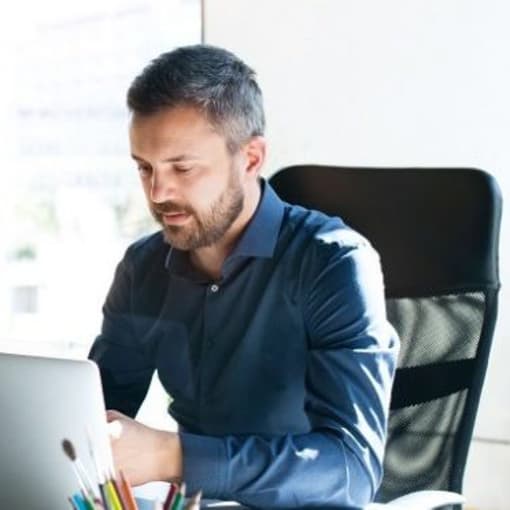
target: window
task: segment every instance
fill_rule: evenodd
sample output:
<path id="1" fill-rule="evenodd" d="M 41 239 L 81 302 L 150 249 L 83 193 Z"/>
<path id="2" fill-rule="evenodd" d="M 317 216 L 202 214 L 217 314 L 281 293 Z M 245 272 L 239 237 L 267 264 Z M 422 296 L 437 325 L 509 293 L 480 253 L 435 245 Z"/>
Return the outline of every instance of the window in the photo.
<path id="1" fill-rule="evenodd" d="M 130 241 L 155 228 L 146 209 L 135 167 L 129 157 L 125 95 L 129 83 L 151 58 L 178 45 L 200 42 L 200 0 L 91 0 L 87 2 L 45 1 L 31 0 L 14 4 L 2 15 L 0 49 L 3 69 L 0 87 L 0 134 L 2 142 L 0 157 L 3 175 L 0 198 L 0 351 L 83 357 L 100 328 L 101 308 L 116 265 Z"/>

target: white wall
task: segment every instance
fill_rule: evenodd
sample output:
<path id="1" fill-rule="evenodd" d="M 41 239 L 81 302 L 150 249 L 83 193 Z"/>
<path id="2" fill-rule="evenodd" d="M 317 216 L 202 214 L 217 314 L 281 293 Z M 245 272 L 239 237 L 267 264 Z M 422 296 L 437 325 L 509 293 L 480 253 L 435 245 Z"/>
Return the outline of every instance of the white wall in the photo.
<path id="1" fill-rule="evenodd" d="M 510 189 L 510 3 L 501 0 L 205 0 L 205 42 L 226 47 L 237 53 L 257 71 L 265 96 L 271 150 L 266 175 L 287 164 L 307 162 L 355 165 L 473 166 L 483 168 L 496 176 L 506 199 Z M 502 287 L 499 322 L 475 435 L 497 441 L 493 444 L 477 441 L 472 447 L 464 489 L 472 507 L 494 510 L 508 508 L 505 488 L 510 484 L 510 446 L 504 443 L 510 441 L 510 372 L 506 366 L 510 351 L 510 314 L 506 313 L 510 302 L 510 293 Z M 509 281 L 508 253 L 510 226 L 504 217 L 501 241 L 501 277 L 504 284 Z"/>

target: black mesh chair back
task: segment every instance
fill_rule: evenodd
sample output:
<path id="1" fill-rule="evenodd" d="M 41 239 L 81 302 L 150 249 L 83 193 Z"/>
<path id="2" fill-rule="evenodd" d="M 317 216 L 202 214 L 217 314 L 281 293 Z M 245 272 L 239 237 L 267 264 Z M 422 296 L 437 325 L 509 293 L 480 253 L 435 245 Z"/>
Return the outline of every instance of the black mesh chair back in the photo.
<path id="1" fill-rule="evenodd" d="M 385 280 L 388 317 L 401 337 L 401 351 L 392 395 L 384 478 L 376 500 L 387 501 L 416 490 L 438 489 L 462 492 L 462 479 L 487 363 L 497 313 L 498 275 L 498 242 L 501 211 L 501 196 L 494 178 L 481 170 L 441 168 L 420 169 L 410 168 L 389 169 L 332 167 L 306 165 L 285 168 L 271 177 L 270 183 L 282 199 L 341 218 L 368 238 L 380 254 Z"/>

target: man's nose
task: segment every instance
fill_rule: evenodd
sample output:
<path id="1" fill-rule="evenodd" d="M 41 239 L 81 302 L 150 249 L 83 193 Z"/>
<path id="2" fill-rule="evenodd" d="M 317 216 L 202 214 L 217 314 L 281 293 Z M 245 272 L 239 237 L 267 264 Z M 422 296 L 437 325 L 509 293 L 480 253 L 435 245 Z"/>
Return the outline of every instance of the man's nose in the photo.
<path id="1" fill-rule="evenodd" d="M 163 203 L 173 199 L 177 194 L 177 183 L 172 171 L 167 169 L 154 169 L 151 177 L 150 190 L 150 200 L 154 203 Z"/>

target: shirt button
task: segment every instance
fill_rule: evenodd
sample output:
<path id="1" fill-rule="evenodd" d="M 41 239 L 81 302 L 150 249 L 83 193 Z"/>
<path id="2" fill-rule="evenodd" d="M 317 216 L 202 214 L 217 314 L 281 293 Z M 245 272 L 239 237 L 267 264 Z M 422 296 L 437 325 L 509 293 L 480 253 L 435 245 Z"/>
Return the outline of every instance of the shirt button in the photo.
<path id="1" fill-rule="evenodd" d="M 212 284 L 210 288 L 211 292 L 215 293 L 219 290 L 219 286 L 215 284 Z"/>

